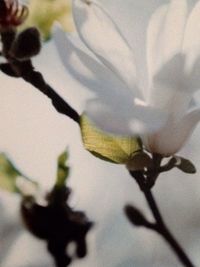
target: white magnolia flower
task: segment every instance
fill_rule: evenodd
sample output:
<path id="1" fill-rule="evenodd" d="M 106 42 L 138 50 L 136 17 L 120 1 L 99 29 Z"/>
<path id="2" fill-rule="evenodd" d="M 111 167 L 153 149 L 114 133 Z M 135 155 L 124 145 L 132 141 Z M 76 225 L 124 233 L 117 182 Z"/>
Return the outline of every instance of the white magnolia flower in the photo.
<path id="1" fill-rule="evenodd" d="M 76 77 L 85 87 L 90 88 L 95 92 L 95 98 L 87 102 L 85 111 L 98 127 L 105 131 L 119 135 L 140 135 L 149 151 L 166 155 L 171 155 L 175 153 L 184 145 L 200 118 L 200 108 L 192 101 L 195 91 L 200 88 L 200 28 L 199 24 L 200 12 L 200 3 L 199 1 L 188 16 L 187 0 L 173 0 L 169 3 L 159 7 L 151 17 L 147 30 L 146 66 L 148 74 L 148 85 L 140 89 L 141 82 L 138 78 L 134 55 L 138 51 L 133 51 L 112 19 L 99 3 L 94 1 L 73 0 L 73 14 L 78 36 L 66 35 L 57 27 L 54 32 L 55 42 L 62 60 L 69 73 Z"/>

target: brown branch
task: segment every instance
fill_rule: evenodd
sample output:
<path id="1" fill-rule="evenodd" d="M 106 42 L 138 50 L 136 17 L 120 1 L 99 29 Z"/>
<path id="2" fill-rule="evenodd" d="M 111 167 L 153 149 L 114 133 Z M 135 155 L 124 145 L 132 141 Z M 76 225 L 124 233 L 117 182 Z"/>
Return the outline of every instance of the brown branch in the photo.
<path id="1" fill-rule="evenodd" d="M 58 112 L 65 115 L 69 117 L 79 124 L 80 120 L 80 116 L 79 115 L 68 103 L 64 101 L 64 99 L 59 96 L 50 85 L 46 83 L 41 73 L 38 72 L 33 69 L 29 68 L 29 71 L 23 72 L 21 77 L 26 81 L 33 85 L 35 87 L 41 92 L 51 99 L 53 105 Z"/>
<path id="2" fill-rule="evenodd" d="M 144 194 L 148 204 L 151 210 L 156 222 L 155 227 L 150 229 L 157 231 L 156 232 L 158 233 L 165 239 L 172 249 L 179 259 L 183 266 L 188 267 L 194 267 L 193 263 L 191 261 L 183 249 L 173 236 L 171 232 L 169 230 L 164 222 L 160 212 L 158 206 L 152 193 L 151 190 L 146 190 L 148 191 L 144 191 Z"/>
<path id="3" fill-rule="evenodd" d="M 158 206 L 154 197 L 146 181 L 141 172 L 139 173 L 130 172 L 131 176 L 135 179 L 144 195 L 150 209 L 154 217 L 155 221 L 155 223 L 149 223 L 143 215 L 142 220 L 142 224 L 138 225 L 134 222 L 138 220 L 138 218 L 134 218 L 134 214 L 133 211 L 136 209 L 133 207 L 129 209 L 129 213 L 127 215 L 127 207 L 126 210 L 126 214 L 129 219 L 129 220 L 133 225 L 142 226 L 152 230 L 156 232 L 162 236 L 166 241 L 178 258 L 183 265 L 183 266 L 188 267 L 195 267 L 195 266 L 189 258 L 184 250 L 172 234 L 166 225 L 160 212 Z M 132 209 L 132 214 L 131 215 L 131 211 Z"/>
<path id="4" fill-rule="evenodd" d="M 35 70 L 32 64 L 31 57 L 39 53 L 40 49 L 40 36 L 38 30 L 35 28 L 29 28 L 18 35 L 16 35 L 16 31 L 12 30 L 0 33 L 3 46 L 1 55 L 5 58 L 7 62 L 0 64 L 0 70 L 9 76 L 21 78 L 32 85 L 49 98 L 50 98 L 55 109 L 60 113 L 65 115 L 69 117 L 79 124 L 80 120 L 79 114 L 47 83 L 41 73 Z"/>

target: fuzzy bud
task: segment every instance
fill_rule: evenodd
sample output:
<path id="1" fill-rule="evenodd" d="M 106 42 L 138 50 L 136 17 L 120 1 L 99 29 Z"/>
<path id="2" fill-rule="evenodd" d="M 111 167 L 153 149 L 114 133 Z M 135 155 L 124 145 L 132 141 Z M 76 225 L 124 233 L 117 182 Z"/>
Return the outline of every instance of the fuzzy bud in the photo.
<path id="1" fill-rule="evenodd" d="M 30 58 L 37 55 L 40 51 L 41 49 L 41 45 L 40 34 L 36 27 L 32 27 L 23 31 L 18 35 L 13 43 L 12 48 L 11 46 L 10 54 L 17 59 L 22 61 Z"/>
<path id="2" fill-rule="evenodd" d="M 147 221 L 143 214 L 136 208 L 130 205 L 126 205 L 124 211 L 127 217 L 132 224 L 136 226 L 145 226 L 147 225 Z"/>

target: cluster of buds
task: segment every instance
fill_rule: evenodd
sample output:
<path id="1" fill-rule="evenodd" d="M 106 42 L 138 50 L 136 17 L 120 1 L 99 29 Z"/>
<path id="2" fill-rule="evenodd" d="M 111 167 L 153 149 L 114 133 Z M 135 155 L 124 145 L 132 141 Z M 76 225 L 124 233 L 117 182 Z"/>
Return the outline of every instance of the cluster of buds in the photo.
<path id="1" fill-rule="evenodd" d="M 19 3 L 18 0 L 0 0 L 0 35 L 1 39 L 2 47 L 1 55 L 5 58 L 7 62 L 0 64 L 0 70 L 6 74 L 15 77 L 21 77 L 23 72 L 26 71 L 28 64 L 30 68 L 32 68 L 30 60 L 32 57 L 38 55 L 40 51 L 41 47 L 40 33 L 37 28 L 33 27 L 29 27 L 21 32 L 16 31 L 17 26 L 21 25 L 28 16 L 28 8 L 24 5 Z"/>
<path id="2" fill-rule="evenodd" d="M 86 236 L 94 223 L 90 222 L 84 212 L 80 211 L 74 211 L 68 204 L 68 200 L 71 190 L 67 187 L 63 186 L 59 188 L 55 186 L 52 191 L 46 196 L 47 205 L 44 206 L 39 204 L 35 198 L 31 197 L 27 197 L 23 199 L 21 206 L 21 212 L 23 220 L 28 230 L 35 236 L 46 241 L 48 250 L 54 258 L 57 267 L 65 267 L 69 265 L 75 257 L 81 258 L 85 257 L 87 253 Z M 68 252 L 68 248 L 72 242 L 74 243 L 76 248 L 74 255 L 70 255 Z"/>
<path id="3" fill-rule="evenodd" d="M 10 29 L 10 28 L 14 28 L 20 25 L 24 22 L 28 15 L 28 9 L 25 5 L 21 4 L 19 4 L 18 0 L 0 0 L 0 31 L 4 31 Z"/>

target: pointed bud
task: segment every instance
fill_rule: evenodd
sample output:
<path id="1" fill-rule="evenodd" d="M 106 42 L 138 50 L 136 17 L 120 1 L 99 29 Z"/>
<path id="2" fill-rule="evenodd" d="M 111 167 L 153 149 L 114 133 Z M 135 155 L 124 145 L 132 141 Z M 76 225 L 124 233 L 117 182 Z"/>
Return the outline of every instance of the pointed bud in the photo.
<path id="1" fill-rule="evenodd" d="M 126 215 L 130 222 L 136 226 L 146 226 L 148 223 L 146 219 L 142 213 L 141 212 L 141 211 L 134 207 L 130 205 L 126 205 L 124 211 Z"/>
<path id="2" fill-rule="evenodd" d="M 14 57 L 19 60 L 26 60 L 38 54 L 40 54 L 39 53 L 41 49 L 41 45 L 40 34 L 36 27 L 31 27 L 21 32 L 17 37 L 13 43 L 12 48 L 11 46 L 10 54 Z"/>
<path id="3" fill-rule="evenodd" d="M 175 166 L 182 171 L 186 173 L 192 174 L 196 173 L 196 168 L 192 162 L 187 159 L 180 157 L 175 157 L 177 161 L 176 165 Z"/>

